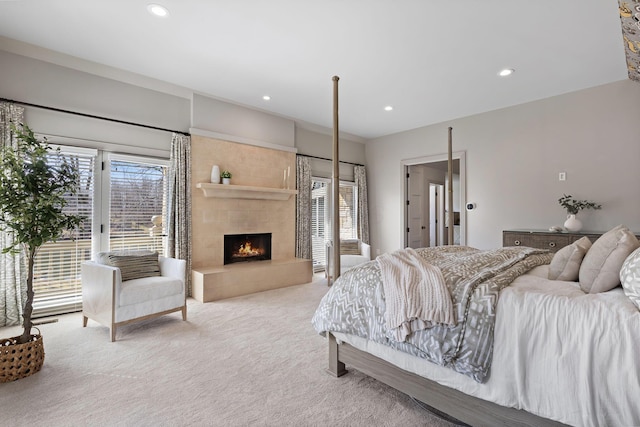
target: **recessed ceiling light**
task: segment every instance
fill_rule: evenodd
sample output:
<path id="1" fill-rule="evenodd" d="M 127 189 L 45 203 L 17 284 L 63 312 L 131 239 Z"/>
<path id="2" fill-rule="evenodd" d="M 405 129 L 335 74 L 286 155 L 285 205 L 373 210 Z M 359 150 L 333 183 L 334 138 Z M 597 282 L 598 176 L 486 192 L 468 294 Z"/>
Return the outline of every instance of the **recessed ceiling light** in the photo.
<path id="1" fill-rule="evenodd" d="M 168 9 L 158 4 L 150 4 L 147 6 L 147 10 L 152 14 L 159 17 L 165 17 L 169 15 Z"/>
<path id="2" fill-rule="evenodd" d="M 393 107 L 391 106 L 385 106 L 384 109 L 386 111 L 392 111 L 393 109 Z"/>
<path id="3" fill-rule="evenodd" d="M 515 70 L 513 69 L 502 69 L 498 74 L 499 76 L 504 77 L 511 75 Z"/>
<path id="4" fill-rule="evenodd" d="M 262 100 L 268 101 L 272 98 L 268 95 L 264 95 L 262 98 L 264 99 Z"/>

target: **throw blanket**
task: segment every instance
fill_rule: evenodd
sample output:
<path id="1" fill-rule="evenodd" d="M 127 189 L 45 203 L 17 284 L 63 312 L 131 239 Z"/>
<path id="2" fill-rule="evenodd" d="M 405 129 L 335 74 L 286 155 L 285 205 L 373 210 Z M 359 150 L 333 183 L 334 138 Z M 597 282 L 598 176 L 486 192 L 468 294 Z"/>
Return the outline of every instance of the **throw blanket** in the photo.
<path id="1" fill-rule="evenodd" d="M 547 251 L 524 247 L 509 247 L 486 251 L 462 246 L 444 246 L 416 249 L 416 253 L 428 263 L 440 269 L 452 299 L 456 322 L 455 326 L 437 323 L 427 329 L 414 331 L 402 342 L 388 338 L 385 317 L 388 304 L 378 262 L 372 261 L 350 269 L 336 281 L 320 303 L 311 322 L 318 333 L 334 331 L 360 336 L 453 369 L 483 383 L 489 374 L 493 350 L 493 331 L 495 320 L 495 310 L 500 291 L 517 277 L 538 265 L 548 264 L 553 256 Z"/>
<path id="2" fill-rule="evenodd" d="M 411 247 L 388 254 L 381 255 L 377 259 L 381 273 L 387 308 L 385 314 L 388 337 L 396 341 L 405 341 L 406 337 L 415 331 L 431 327 L 435 323 L 444 323 L 450 325 L 455 325 L 456 321 L 454 314 L 452 301 L 442 273 L 439 268 L 428 263 Z"/>

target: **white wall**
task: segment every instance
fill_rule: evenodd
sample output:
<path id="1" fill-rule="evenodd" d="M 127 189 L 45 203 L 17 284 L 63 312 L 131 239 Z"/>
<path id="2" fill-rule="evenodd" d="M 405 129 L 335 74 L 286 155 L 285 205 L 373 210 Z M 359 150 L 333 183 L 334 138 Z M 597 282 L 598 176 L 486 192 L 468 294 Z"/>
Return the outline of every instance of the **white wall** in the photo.
<path id="1" fill-rule="evenodd" d="M 453 127 L 453 151 L 466 151 L 466 202 L 475 202 L 478 208 L 467 213 L 467 244 L 479 248 L 489 248 L 502 246 L 501 230 L 517 228 L 547 229 L 550 225 L 562 225 L 567 215 L 556 200 L 564 193 L 601 203 L 604 207 L 598 211 L 582 211 L 579 216 L 586 230 L 603 231 L 622 223 L 640 232 L 640 167 L 640 142 L 638 138 L 638 119 L 640 115 L 640 84 L 626 80 L 602 86 L 379 138 L 366 143 L 366 160 L 368 171 L 371 235 L 373 249 L 388 252 L 402 247 L 402 187 L 401 160 L 447 153 L 447 127 Z M 558 172 L 567 172 L 567 181 L 558 181 Z"/>
<path id="2" fill-rule="evenodd" d="M 193 93 L 189 90 L 142 76 L 88 62 L 0 37 L 0 97 L 12 100 L 185 132 L 193 128 L 214 132 L 221 138 L 228 136 L 230 140 L 256 141 L 285 147 L 299 153 L 332 158 L 332 143 L 331 130 L 309 125 L 309 129 L 300 129 L 292 119 L 280 117 Z M 74 139 L 104 150 L 167 157 L 170 147 L 170 133 L 26 106 L 25 121 L 38 133 L 66 138 L 66 142 L 72 144 Z M 341 137 L 341 159 L 348 162 L 365 163 L 364 141 L 348 136 Z M 320 176 L 331 173 L 330 162 L 313 161 Z M 341 168 L 341 176 L 345 179 L 353 179 L 352 167 L 346 165 Z M 69 68 L 60 64 L 70 63 Z"/>
<path id="3" fill-rule="evenodd" d="M 0 50 L 0 97 L 22 102 L 78 112 L 180 131 L 188 131 L 190 116 L 190 100 L 185 98 L 102 77 L 32 58 Z M 36 132 L 93 141 L 102 149 L 107 142 L 113 151 L 125 151 L 126 147 L 118 148 L 118 144 L 156 151 L 169 151 L 170 133 L 114 123 L 31 107 L 25 109 L 25 120 Z"/>
<path id="4" fill-rule="evenodd" d="M 241 106 L 232 104 L 194 93 L 192 103 L 192 127 L 248 140 L 253 140 L 290 147 L 294 147 L 295 143 L 294 121 Z"/>
<path id="5" fill-rule="evenodd" d="M 333 136 L 330 134 L 303 128 L 297 126 L 295 131 L 296 145 L 299 154 L 331 159 L 333 156 Z M 340 136 L 339 141 L 339 154 L 338 156 L 340 161 L 361 164 L 365 164 L 365 145 L 359 141 Z M 332 175 L 332 162 L 318 159 L 311 159 L 311 165 L 314 176 L 330 178 Z M 345 180 L 354 181 L 353 165 L 346 163 L 340 163 L 340 178 Z"/>

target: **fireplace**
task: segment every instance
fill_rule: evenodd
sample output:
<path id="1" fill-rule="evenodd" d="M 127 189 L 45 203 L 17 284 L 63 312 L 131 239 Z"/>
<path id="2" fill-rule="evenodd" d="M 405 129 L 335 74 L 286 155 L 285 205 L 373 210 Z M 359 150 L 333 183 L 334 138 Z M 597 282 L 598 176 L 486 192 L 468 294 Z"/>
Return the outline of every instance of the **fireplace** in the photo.
<path id="1" fill-rule="evenodd" d="M 271 233 L 261 233 L 259 234 L 246 234 L 224 235 L 224 265 L 239 262 L 245 262 L 267 260 L 271 260 L 271 243 L 272 237 Z"/>

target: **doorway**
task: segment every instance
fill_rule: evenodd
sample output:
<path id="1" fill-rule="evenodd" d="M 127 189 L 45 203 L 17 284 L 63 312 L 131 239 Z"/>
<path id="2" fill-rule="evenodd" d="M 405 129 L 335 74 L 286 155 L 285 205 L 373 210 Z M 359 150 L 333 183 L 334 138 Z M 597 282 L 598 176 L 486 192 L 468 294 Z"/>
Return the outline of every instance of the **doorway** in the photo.
<path id="1" fill-rule="evenodd" d="M 448 167 L 447 154 L 438 155 L 405 160 L 402 163 L 406 178 L 404 182 L 404 193 L 406 197 L 403 202 L 405 247 L 419 247 L 449 245 L 448 239 L 449 219 L 446 209 L 448 205 Z M 466 175 L 465 152 L 454 152 L 452 156 L 453 211 L 454 219 L 452 226 L 454 237 L 452 244 L 459 245 L 466 245 L 466 220 L 464 207 L 466 198 L 466 191 L 465 187 Z"/>
<path id="2" fill-rule="evenodd" d="M 408 225 L 407 234 L 408 246 L 413 248 L 424 247 L 429 240 L 429 230 L 426 225 L 428 223 L 425 219 L 429 217 L 428 207 L 429 203 L 425 196 L 425 184 L 423 169 L 420 165 L 413 165 L 408 167 L 409 170 L 408 175 L 412 177 L 407 182 L 408 195 L 407 204 L 407 209 Z"/>

